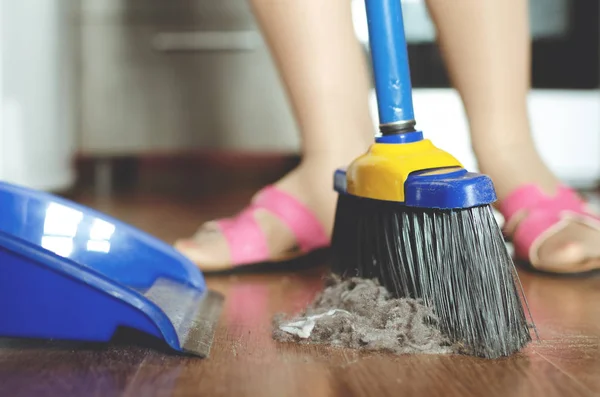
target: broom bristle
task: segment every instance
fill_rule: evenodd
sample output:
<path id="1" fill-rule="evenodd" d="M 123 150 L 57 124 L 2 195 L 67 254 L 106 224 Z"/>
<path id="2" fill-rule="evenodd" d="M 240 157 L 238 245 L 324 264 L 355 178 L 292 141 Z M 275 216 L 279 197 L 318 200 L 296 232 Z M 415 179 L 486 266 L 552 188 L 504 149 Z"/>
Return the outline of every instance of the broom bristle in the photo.
<path id="1" fill-rule="evenodd" d="M 434 310 L 440 329 L 452 343 L 464 347 L 464 353 L 487 358 L 495 358 L 515 353 L 532 340 L 517 286 L 517 274 L 490 206 L 448 211 L 410 208 L 398 203 L 379 201 L 342 194 L 339 197 L 332 243 L 334 254 L 333 271 L 344 277 L 357 276 L 365 278 L 377 278 L 394 296 L 421 299 Z"/>

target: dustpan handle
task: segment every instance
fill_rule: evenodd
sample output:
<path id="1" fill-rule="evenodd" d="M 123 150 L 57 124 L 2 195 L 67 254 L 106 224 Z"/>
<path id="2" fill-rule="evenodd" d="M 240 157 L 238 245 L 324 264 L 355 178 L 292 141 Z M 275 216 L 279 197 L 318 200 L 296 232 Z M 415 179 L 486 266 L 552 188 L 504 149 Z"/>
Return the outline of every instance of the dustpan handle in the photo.
<path id="1" fill-rule="evenodd" d="M 401 4 L 401 0 L 365 0 L 372 62 L 374 71 L 380 129 L 383 135 L 414 131 L 414 114 L 412 96 L 412 88 Z"/>

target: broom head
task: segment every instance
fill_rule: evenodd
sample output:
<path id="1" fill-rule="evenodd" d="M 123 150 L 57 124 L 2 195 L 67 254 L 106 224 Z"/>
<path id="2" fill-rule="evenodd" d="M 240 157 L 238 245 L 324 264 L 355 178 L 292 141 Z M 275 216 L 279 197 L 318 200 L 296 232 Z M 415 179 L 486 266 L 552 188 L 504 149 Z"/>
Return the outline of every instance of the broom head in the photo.
<path id="1" fill-rule="evenodd" d="M 333 271 L 343 277 L 377 278 L 394 296 L 419 299 L 432 308 L 436 317 L 432 319 L 452 344 L 467 354 L 488 358 L 507 356 L 519 351 L 532 339 L 517 286 L 518 276 L 491 207 L 496 198 L 495 190 L 490 178 L 484 175 L 468 172 L 450 155 L 434 146 L 427 140 L 402 145 L 375 143 L 366 154 L 354 161 L 348 168 L 335 171 L 334 186 L 339 195 L 332 241 L 334 257 Z"/>

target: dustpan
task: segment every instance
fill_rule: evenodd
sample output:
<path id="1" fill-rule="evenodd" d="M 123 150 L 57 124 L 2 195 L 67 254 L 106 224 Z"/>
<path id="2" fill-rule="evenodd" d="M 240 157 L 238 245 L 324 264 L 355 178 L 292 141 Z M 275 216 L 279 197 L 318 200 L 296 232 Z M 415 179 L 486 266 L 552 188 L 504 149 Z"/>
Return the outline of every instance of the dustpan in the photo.
<path id="1" fill-rule="evenodd" d="M 45 339 L 92 342 L 109 342 L 121 328 L 137 330 L 164 341 L 174 351 L 204 357 L 208 357 L 223 299 L 221 295 L 207 289 L 203 275 L 196 266 L 166 243 L 127 224 L 102 213 L 51 194 L 7 183 L 0 182 L 0 337 Z"/>

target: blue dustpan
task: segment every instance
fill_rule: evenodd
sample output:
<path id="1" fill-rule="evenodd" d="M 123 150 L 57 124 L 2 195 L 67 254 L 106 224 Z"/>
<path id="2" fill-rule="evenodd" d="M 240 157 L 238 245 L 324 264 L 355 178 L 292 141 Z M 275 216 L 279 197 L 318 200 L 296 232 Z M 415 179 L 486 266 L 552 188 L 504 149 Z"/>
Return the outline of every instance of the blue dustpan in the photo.
<path id="1" fill-rule="evenodd" d="M 94 210 L 50 194 L 10 184 L 0 182 L 0 337 L 49 339 L 94 342 L 108 342 L 120 327 L 133 328 L 163 340 L 175 351 L 206 357 L 209 353 L 216 323 L 221 311 L 223 296 L 207 290 L 203 276 L 196 266 L 167 244 L 133 227 Z"/>

